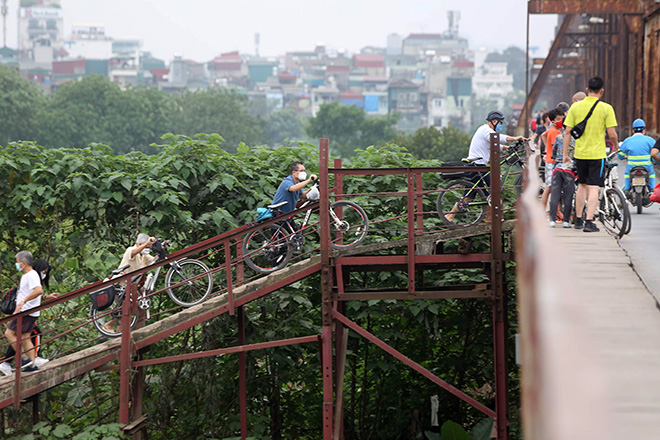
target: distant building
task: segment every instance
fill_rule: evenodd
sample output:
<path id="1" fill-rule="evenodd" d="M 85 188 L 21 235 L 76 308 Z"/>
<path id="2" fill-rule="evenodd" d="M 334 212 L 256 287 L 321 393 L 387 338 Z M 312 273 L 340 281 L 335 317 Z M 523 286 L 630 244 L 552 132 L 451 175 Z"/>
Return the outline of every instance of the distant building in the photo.
<path id="1" fill-rule="evenodd" d="M 466 38 L 448 37 L 442 34 L 419 33 L 417 34 L 411 34 L 403 40 L 402 47 L 402 51 L 403 55 L 423 56 L 431 52 L 436 56 L 448 56 L 453 57 L 466 56 L 469 48 L 469 44 Z"/>
<path id="2" fill-rule="evenodd" d="M 63 46 L 64 34 L 63 14 L 59 0 L 21 0 L 19 4 L 18 19 L 18 49 L 20 62 L 27 62 L 26 66 L 41 66 L 49 69 L 53 59 L 53 51 Z"/>
<path id="3" fill-rule="evenodd" d="M 402 54 L 402 50 L 403 38 L 401 35 L 395 33 L 387 36 L 387 43 L 386 54 L 389 56 L 396 56 Z"/>
<path id="4" fill-rule="evenodd" d="M 385 76 L 385 60 L 383 56 L 379 54 L 357 54 L 353 56 L 352 63 L 353 69 L 363 71 L 366 75 L 373 76 Z"/>
<path id="5" fill-rule="evenodd" d="M 485 50 L 480 50 L 475 53 L 475 70 L 473 80 L 473 91 L 476 97 L 488 99 L 492 101 L 493 106 L 500 108 L 504 106 L 506 96 L 514 90 L 513 85 L 513 75 L 507 73 L 507 62 L 486 62 L 486 58 L 488 54 Z"/>
<path id="6" fill-rule="evenodd" d="M 102 59 L 109 60 L 113 55 L 113 43 L 111 38 L 106 35 L 104 26 L 99 24 L 75 24 L 72 28 L 72 32 L 70 36 L 63 44 L 69 58 L 78 59 L 76 58 L 87 59 Z"/>
<path id="7" fill-rule="evenodd" d="M 315 88 L 311 91 L 311 96 L 312 116 L 316 116 L 322 104 L 338 101 L 340 92 L 336 87 L 326 87 L 323 86 Z"/>
<path id="8" fill-rule="evenodd" d="M 390 82 L 388 89 L 388 109 L 390 113 L 399 113 L 401 117 L 397 125 L 398 130 L 410 132 L 420 128 L 422 112 L 420 102 L 420 86 L 406 79 L 398 79 Z"/>

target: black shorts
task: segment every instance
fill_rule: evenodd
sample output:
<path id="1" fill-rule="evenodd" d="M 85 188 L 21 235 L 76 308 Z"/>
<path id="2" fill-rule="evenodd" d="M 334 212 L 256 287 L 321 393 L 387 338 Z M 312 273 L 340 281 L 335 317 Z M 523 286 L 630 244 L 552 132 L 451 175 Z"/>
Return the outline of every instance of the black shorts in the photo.
<path id="1" fill-rule="evenodd" d="M 37 321 L 38 317 L 34 317 L 29 315 L 22 317 L 22 329 L 21 334 L 28 334 L 32 333 Z M 14 320 L 9 323 L 8 329 L 16 332 L 17 326 L 17 320 Z"/>
<path id="2" fill-rule="evenodd" d="M 577 184 L 584 184 L 592 186 L 604 186 L 605 164 L 605 159 L 577 159 L 576 157 L 575 162 L 577 170 Z"/>

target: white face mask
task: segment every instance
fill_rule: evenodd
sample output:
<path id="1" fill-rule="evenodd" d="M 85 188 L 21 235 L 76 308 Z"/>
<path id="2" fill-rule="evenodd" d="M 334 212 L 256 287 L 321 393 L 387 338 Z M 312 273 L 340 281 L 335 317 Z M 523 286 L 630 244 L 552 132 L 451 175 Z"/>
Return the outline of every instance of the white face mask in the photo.
<path id="1" fill-rule="evenodd" d="M 307 175 L 306 171 L 301 171 L 298 176 L 298 179 L 301 181 L 303 181 L 307 179 Z"/>
<path id="2" fill-rule="evenodd" d="M 46 277 L 46 274 L 44 273 L 40 273 L 40 276 L 43 281 Z"/>
<path id="3" fill-rule="evenodd" d="M 149 255 L 150 253 L 150 249 L 146 248 L 141 251 L 142 256 L 143 255 Z"/>

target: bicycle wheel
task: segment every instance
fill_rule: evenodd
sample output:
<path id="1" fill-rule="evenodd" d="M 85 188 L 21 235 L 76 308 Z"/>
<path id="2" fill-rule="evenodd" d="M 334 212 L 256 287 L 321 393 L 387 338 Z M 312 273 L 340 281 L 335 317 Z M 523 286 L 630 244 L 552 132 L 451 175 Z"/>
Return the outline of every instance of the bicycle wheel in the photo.
<path id="1" fill-rule="evenodd" d="M 621 237 L 628 232 L 628 226 L 630 222 L 630 212 L 623 193 L 617 188 L 608 188 L 600 200 L 600 210 L 599 208 L 600 219 L 606 229 L 619 237 Z"/>
<path id="2" fill-rule="evenodd" d="M 198 260 L 192 259 L 185 259 L 172 263 L 167 273 L 165 279 L 165 283 L 167 287 L 167 292 L 171 299 L 177 304 L 184 307 L 189 307 L 201 303 L 210 295 L 213 285 L 212 277 L 209 269 L 205 264 Z"/>
<path id="3" fill-rule="evenodd" d="M 523 176 L 521 173 L 516 179 L 514 183 L 515 190 L 516 194 L 516 198 L 520 197 L 523 191 Z"/>
<path id="4" fill-rule="evenodd" d="M 93 306 L 90 309 L 90 318 L 92 321 L 98 332 L 107 337 L 117 337 L 121 335 L 121 320 L 122 308 L 120 303 L 119 305 L 116 301 L 111 308 L 101 311 L 96 310 Z M 137 315 L 132 315 L 130 325 L 133 329 L 137 319 Z"/>
<path id="5" fill-rule="evenodd" d="M 365 211 L 358 205 L 353 202 L 347 201 L 338 201 L 330 204 L 330 236 L 332 249 L 347 249 L 358 245 L 365 238 L 368 231 L 369 221 Z"/>
<path id="6" fill-rule="evenodd" d="M 293 249 L 289 242 L 285 229 L 278 225 L 271 225 L 256 230 L 246 235 L 243 241 L 243 252 L 245 263 L 251 268 L 257 272 L 262 273 L 270 273 L 285 267 L 291 256 Z"/>
<path id="7" fill-rule="evenodd" d="M 437 208 L 439 217 L 445 224 L 457 226 L 469 226 L 481 221 L 487 210 L 488 200 L 483 190 L 479 188 L 472 189 L 475 183 L 465 180 L 455 180 L 448 185 L 444 186 L 438 196 L 437 203 Z M 464 196 L 469 192 L 470 198 Z"/>

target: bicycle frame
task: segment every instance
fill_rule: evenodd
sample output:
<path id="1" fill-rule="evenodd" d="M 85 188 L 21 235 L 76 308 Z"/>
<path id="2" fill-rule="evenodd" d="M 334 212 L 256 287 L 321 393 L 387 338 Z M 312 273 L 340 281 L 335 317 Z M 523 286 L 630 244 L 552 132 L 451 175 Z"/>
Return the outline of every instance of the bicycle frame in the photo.
<path id="1" fill-rule="evenodd" d="M 500 166 L 506 168 L 506 170 L 501 180 L 500 186 L 503 187 L 509 176 L 513 167 L 517 162 L 509 163 L 508 164 L 508 160 L 514 155 L 518 156 L 520 152 L 516 151 L 510 155 L 503 157 L 500 161 Z M 479 176 L 479 180 L 474 183 L 472 187 L 466 189 L 466 195 L 473 191 L 477 189 L 482 189 L 487 187 L 485 180 L 485 177 L 490 175 L 490 170 L 484 174 Z M 471 201 L 470 204 L 477 206 L 479 205 L 490 204 L 490 196 L 488 196 L 486 201 Z"/>

